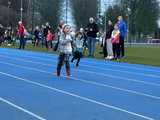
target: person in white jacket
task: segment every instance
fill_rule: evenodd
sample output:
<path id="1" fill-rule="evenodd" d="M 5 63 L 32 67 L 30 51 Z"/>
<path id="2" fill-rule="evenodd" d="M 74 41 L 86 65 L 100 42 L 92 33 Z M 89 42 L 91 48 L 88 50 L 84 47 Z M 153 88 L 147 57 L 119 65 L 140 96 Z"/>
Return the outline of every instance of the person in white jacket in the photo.
<path id="1" fill-rule="evenodd" d="M 62 34 L 60 35 L 58 47 L 59 55 L 57 67 L 57 76 L 60 76 L 61 69 L 64 64 L 66 65 L 66 71 L 68 79 L 70 76 L 70 66 L 69 59 L 72 53 L 72 38 L 70 32 L 71 27 L 68 25 L 64 25 L 62 30 Z"/>

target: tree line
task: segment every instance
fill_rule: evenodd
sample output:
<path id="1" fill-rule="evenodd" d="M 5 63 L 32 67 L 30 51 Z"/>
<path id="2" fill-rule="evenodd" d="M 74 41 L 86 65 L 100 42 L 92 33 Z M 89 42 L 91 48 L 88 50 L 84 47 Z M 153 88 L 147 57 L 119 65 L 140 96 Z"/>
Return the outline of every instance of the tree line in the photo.
<path id="1" fill-rule="evenodd" d="M 116 21 L 116 18 L 118 15 L 122 15 L 127 23 L 129 30 L 130 35 L 130 39 L 133 39 L 146 38 L 147 36 L 158 37 L 156 33 L 159 31 L 159 27 L 158 22 L 160 15 L 159 13 L 160 11 L 159 1 L 157 0 L 119 0 L 116 1 L 119 2 L 119 3 L 109 7 L 107 11 L 106 12 L 107 19 L 112 19 L 110 20 Z"/>
<path id="2" fill-rule="evenodd" d="M 108 6 L 106 11 L 103 17 L 103 23 L 100 27 L 104 27 L 105 22 L 104 19 L 106 15 L 106 20 L 111 20 L 116 23 L 117 17 L 117 16 L 122 15 L 127 23 L 131 37 L 140 38 L 149 35 L 154 36 L 156 32 L 159 33 L 159 28 L 158 23 L 160 10 L 159 1 L 157 0 L 116 0 L 115 4 Z M 23 2 L 23 20 L 26 26 L 30 27 L 47 22 L 48 22 L 54 27 L 58 24 L 60 13 L 60 7 L 66 7 L 64 6 L 60 6 L 62 1 L 64 0 L 22 0 Z M 99 0 L 70 0 L 70 1 L 73 5 L 73 16 L 74 16 L 77 28 L 84 27 L 88 22 L 89 17 L 92 17 L 97 18 L 98 10 L 98 4 Z M 16 26 L 17 22 L 20 20 L 20 16 L 21 0 L 0 0 L 0 24 L 2 24 L 5 26 L 11 25 Z M 12 3 L 9 5 L 9 1 Z"/>

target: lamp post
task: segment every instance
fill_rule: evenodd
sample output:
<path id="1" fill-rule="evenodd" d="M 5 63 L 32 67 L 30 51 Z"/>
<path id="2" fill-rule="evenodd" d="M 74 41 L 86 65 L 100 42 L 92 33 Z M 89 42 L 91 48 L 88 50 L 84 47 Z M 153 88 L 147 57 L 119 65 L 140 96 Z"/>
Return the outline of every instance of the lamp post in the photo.
<path id="1" fill-rule="evenodd" d="M 68 0 L 66 0 L 66 25 L 68 22 Z"/>
<path id="2" fill-rule="evenodd" d="M 128 20 L 127 18 L 128 24 L 128 29 L 127 42 L 128 44 L 130 41 L 130 45 L 131 47 L 131 42 L 129 38 L 130 34 L 130 18 L 131 10 L 128 6 L 127 10 L 127 14 Z"/>
<path id="3" fill-rule="evenodd" d="M 10 11 L 11 1 L 9 0 L 8 3 L 8 28 L 10 24 Z"/>
<path id="4" fill-rule="evenodd" d="M 21 9 L 20 7 L 21 15 L 20 19 L 22 22 L 23 18 L 23 0 L 21 0 Z"/>
<path id="5" fill-rule="evenodd" d="M 35 0 L 32 0 L 32 34 L 34 29 L 34 24 L 35 12 Z"/>
<path id="6" fill-rule="evenodd" d="M 107 18 L 106 14 L 107 10 L 107 7 L 112 5 L 114 3 L 112 1 L 108 2 L 107 2 L 104 0 L 105 10 L 105 32 L 107 28 Z"/>
<path id="7" fill-rule="evenodd" d="M 106 32 L 107 24 L 107 18 L 106 14 L 107 10 L 107 3 L 105 3 L 105 30 Z"/>

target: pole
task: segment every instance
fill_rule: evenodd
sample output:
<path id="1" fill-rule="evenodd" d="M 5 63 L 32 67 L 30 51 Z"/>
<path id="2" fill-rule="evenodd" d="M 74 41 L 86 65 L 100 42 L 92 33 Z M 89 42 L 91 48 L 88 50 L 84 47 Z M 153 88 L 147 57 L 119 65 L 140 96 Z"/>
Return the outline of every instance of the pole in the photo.
<path id="1" fill-rule="evenodd" d="M 34 0 L 32 0 L 32 32 L 33 34 L 34 24 L 34 13 L 35 9 L 34 4 Z"/>
<path id="2" fill-rule="evenodd" d="M 21 7 L 20 12 L 21 10 L 21 17 L 20 19 L 22 22 L 23 18 L 23 0 L 21 0 Z"/>
<path id="3" fill-rule="evenodd" d="M 127 10 L 128 14 L 127 12 L 128 18 L 128 29 L 127 42 L 130 43 L 130 47 L 131 46 L 131 42 L 129 36 L 130 38 L 130 18 L 131 10 L 128 6 Z"/>
<path id="4" fill-rule="evenodd" d="M 10 25 L 10 11 L 11 1 L 9 0 L 8 3 L 8 28 Z"/>
<path id="5" fill-rule="evenodd" d="M 66 0 L 66 25 L 68 22 L 68 0 Z"/>
<path id="6" fill-rule="evenodd" d="M 107 13 L 106 15 L 107 11 L 107 3 L 105 3 L 105 32 L 107 29 Z"/>

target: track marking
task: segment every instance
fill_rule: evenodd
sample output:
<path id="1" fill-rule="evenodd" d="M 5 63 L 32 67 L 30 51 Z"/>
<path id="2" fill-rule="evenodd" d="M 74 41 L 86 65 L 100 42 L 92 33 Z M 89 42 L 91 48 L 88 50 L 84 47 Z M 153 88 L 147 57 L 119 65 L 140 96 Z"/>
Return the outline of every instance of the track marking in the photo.
<path id="1" fill-rule="evenodd" d="M 119 77 L 115 76 L 102 73 L 99 73 L 91 71 L 85 70 L 80 70 L 79 68 L 79 71 L 83 72 L 87 73 L 86 72 L 94 74 L 103 76 L 111 78 L 119 79 L 127 81 L 137 82 L 138 83 L 142 83 L 148 85 L 156 86 L 160 87 L 160 84 L 152 82 L 146 82 L 142 80 L 135 79 L 131 78 L 123 77 L 117 76 Z M 20 58 L 14 58 L 6 56 L 4 56 L 0 55 L 2 57 L 16 60 L 20 61 L 27 62 L 35 64 L 37 64 L 45 66 L 53 67 L 55 65 L 43 63 L 41 62 L 37 62 L 33 61 Z"/>
<path id="2" fill-rule="evenodd" d="M 114 106 L 103 103 L 92 99 L 90 99 L 86 97 L 80 96 L 66 91 L 58 89 L 54 87 L 52 87 L 36 82 L 31 81 L 27 79 L 22 78 L 17 76 L 14 76 L 14 75 L 2 72 L 0 72 L 0 74 L 13 78 L 15 78 L 15 79 L 23 81 L 27 83 L 42 87 L 42 88 L 46 88 L 52 90 L 52 91 L 56 91 L 56 92 L 68 95 L 82 100 L 85 101 L 92 103 L 108 108 L 119 111 L 135 116 L 148 120 L 156 120 L 153 118 L 149 117 L 133 112 L 127 110 Z"/>
<path id="3" fill-rule="evenodd" d="M 105 84 L 95 82 L 87 80 L 81 79 L 74 77 L 70 77 L 73 79 L 77 81 L 84 82 L 82 83 L 90 84 L 102 87 L 106 87 L 117 90 L 120 91 L 118 90 L 125 92 L 132 93 L 130 94 L 135 94 L 141 96 L 147 97 L 153 99 L 160 100 L 160 97 L 158 96 L 156 96 L 152 95 L 139 92 L 127 89 L 117 87 Z M 0 63 L 5 64 L 12 66 L 21 68 L 30 70 L 43 73 L 51 75 L 53 75 L 53 73 L 47 71 L 41 70 L 34 68 L 30 67 L 22 66 L 15 64 L 3 62 L 0 62 Z M 67 78 L 67 76 L 63 75 L 61 75 L 62 77 Z"/>
<path id="4" fill-rule="evenodd" d="M 37 115 L 34 113 L 28 110 L 24 109 L 24 108 L 17 105 L 1 97 L 0 96 L 0 101 L 2 101 L 2 102 L 7 104 L 15 108 L 28 114 L 31 116 L 32 116 L 40 120 L 48 120 L 44 118 L 39 116 L 40 115 Z M 3 75 L 5 75 L 4 73 Z"/>

